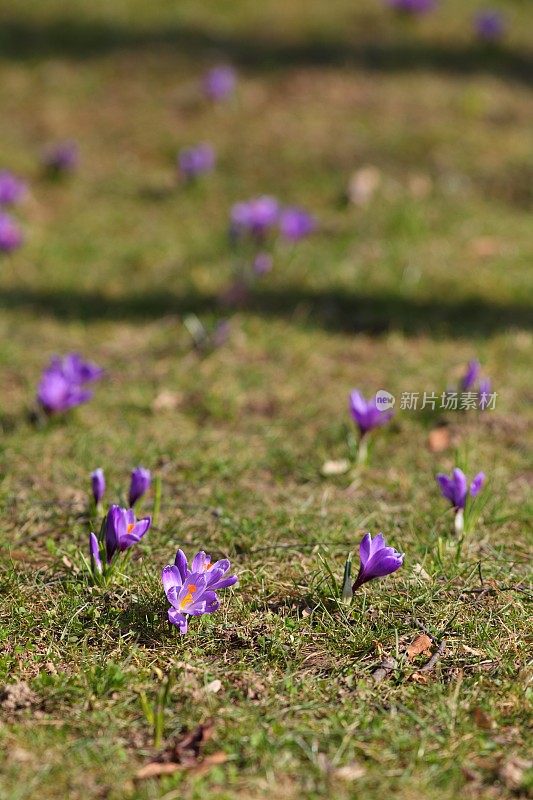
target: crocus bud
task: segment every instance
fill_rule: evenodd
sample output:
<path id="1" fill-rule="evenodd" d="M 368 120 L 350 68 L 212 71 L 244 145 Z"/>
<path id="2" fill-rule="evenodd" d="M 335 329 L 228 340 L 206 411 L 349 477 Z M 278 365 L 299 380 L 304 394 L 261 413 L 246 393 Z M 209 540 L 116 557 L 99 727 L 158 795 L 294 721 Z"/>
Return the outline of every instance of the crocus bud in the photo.
<path id="1" fill-rule="evenodd" d="M 129 506 L 133 507 L 138 500 L 147 492 L 151 484 L 151 474 L 149 470 L 141 467 L 138 467 L 132 470 L 129 494 Z"/>
<path id="2" fill-rule="evenodd" d="M 96 506 L 97 506 L 101 503 L 105 493 L 106 485 L 103 469 L 99 468 L 91 473 L 91 482 L 94 501 Z"/>

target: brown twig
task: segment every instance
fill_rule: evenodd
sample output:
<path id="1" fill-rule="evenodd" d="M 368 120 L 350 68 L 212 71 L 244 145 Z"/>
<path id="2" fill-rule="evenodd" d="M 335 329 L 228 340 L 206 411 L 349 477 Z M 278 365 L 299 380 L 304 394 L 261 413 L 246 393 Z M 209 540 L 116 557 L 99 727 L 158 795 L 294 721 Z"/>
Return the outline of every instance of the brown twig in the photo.
<path id="1" fill-rule="evenodd" d="M 446 641 L 444 638 L 439 645 L 437 649 L 429 659 L 417 672 L 421 673 L 430 672 L 435 666 L 438 660 L 443 654 L 445 650 L 446 645 Z"/>

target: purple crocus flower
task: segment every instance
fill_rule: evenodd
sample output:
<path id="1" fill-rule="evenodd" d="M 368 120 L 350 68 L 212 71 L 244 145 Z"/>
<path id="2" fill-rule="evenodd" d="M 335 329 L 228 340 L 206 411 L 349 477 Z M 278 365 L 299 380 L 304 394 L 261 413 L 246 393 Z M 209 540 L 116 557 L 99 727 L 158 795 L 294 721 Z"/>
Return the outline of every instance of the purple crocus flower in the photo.
<path id="1" fill-rule="evenodd" d="M 91 532 L 89 539 L 89 547 L 90 555 L 91 569 L 93 573 L 97 572 L 101 574 L 103 572 L 103 568 L 98 540 L 94 532 Z"/>
<path id="2" fill-rule="evenodd" d="M 129 504 L 132 508 L 138 500 L 149 490 L 151 483 L 151 474 L 149 470 L 141 467 L 138 467 L 132 470 L 129 492 Z"/>
<path id="3" fill-rule="evenodd" d="M 49 146 L 44 152 L 42 158 L 43 164 L 49 171 L 57 174 L 69 172 L 73 171 L 77 166 L 79 162 L 79 152 L 77 143 L 73 141 L 65 141 Z"/>
<path id="4" fill-rule="evenodd" d="M 480 371 L 480 364 L 478 360 L 474 359 L 468 362 L 466 370 L 460 381 L 460 389 L 465 392 L 471 389 L 477 381 Z"/>
<path id="5" fill-rule="evenodd" d="M 426 13 L 431 11 L 437 6 L 437 0 L 387 0 L 388 4 L 396 11 L 407 14 L 416 15 Z"/>
<path id="6" fill-rule="evenodd" d="M 404 555 L 400 553 L 391 547 L 387 546 L 382 533 L 379 533 L 373 540 L 370 533 L 366 533 L 361 541 L 359 549 L 360 557 L 360 568 L 356 579 L 352 587 L 352 592 L 354 592 L 363 584 L 375 578 L 383 577 L 396 571 L 403 565 Z"/>
<path id="7" fill-rule="evenodd" d="M 254 258 L 252 264 L 252 269 L 255 274 L 259 276 L 262 276 L 269 273 L 273 267 L 273 258 L 271 254 L 264 252 L 259 252 Z"/>
<path id="8" fill-rule="evenodd" d="M 0 172 L 0 205 L 6 206 L 10 205 L 14 205 L 20 202 L 24 197 L 26 195 L 27 189 L 26 183 L 10 172 L 5 170 Z"/>
<path id="9" fill-rule="evenodd" d="M 358 426 L 362 437 L 374 428 L 384 425 L 393 417 L 393 410 L 383 411 L 377 408 L 375 397 L 371 400 L 367 401 L 357 389 L 350 393 L 349 402 L 350 410 L 352 417 Z"/>
<path id="10" fill-rule="evenodd" d="M 91 482 L 94 501 L 96 506 L 100 504 L 104 496 L 106 487 L 105 477 L 103 469 L 99 468 L 91 472 Z"/>
<path id="11" fill-rule="evenodd" d="M 105 534 L 105 542 L 107 562 L 110 563 L 117 550 L 121 552 L 129 548 L 140 541 L 149 529 L 151 524 L 151 517 L 147 517 L 137 520 L 132 509 L 126 509 L 122 508 L 117 505 L 112 505 L 107 513 L 104 525 Z"/>
<path id="12" fill-rule="evenodd" d="M 279 226 L 282 236 L 289 241 L 296 242 L 308 236 L 314 232 L 316 228 L 316 222 L 313 216 L 305 210 L 298 207 L 288 207 L 282 210 L 279 219 Z"/>
<path id="13" fill-rule="evenodd" d="M 19 248 L 23 242 L 23 235 L 21 229 L 12 217 L 4 213 L 0 213 L 0 253 L 9 253 Z"/>
<path id="14" fill-rule="evenodd" d="M 215 167 L 215 153 L 212 146 L 204 142 L 199 145 L 181 150 L 178 157 L 178 163 L 179 169 L 184 178 L 190 181 L 201 175 L 210 171 Z"/>
<path id="15" fill-rule="evenodd" d="M 479 12 L 474 19 L 474 29 L 476 34 L 479 39 L 485 42 L 496 42 L 501 40 L 505 33 L 505 20 L 500 11 L 487 9 Z"/>
<path id="16" fill-rule="evenodd" d="M 92 396 L 92 392 L 84 388 L 85 384 L 93 382 L 102 376 L 104 371 L 91 362 L 84 362 L 77 353 L 72 353 L 62 358 L 56 357 L 52 358 L 48 366 L 43 372 L 37 393 L 37 399 L 39 404 L 47 414 L 63 412 L 88 401 Z"/>
<path id="17" fill-rule="evenodd" d="M 232 207 L 231 214 L 231 233 L 236 236 L 248 234 L 254 238 L 261 241 L 272 227 L 277 223 L 279 215 L 279 205 L 277 199 L 266 195 L 251 199 L 246 202 L 239 202 Z"/>
<path id="18" fill-rule="evenodd" d="M 442 495 L 451 503 L 456 512 L 460 510 L 464 510 L 468 494 L 472 497 L 477 496 L 483 487 L 485 480 L 485 475 L 482 471 L 474 477 L 470 485 L 470 490 L 468 487 L 468 482 L 467 478 L 462 470 L 458 468 L 454 468 L 450 477 L 442 473 L 437 474 L 436 478 L 441 490 Z"/>
<path id="19" fill-rule="evenodd" d="M 216 611 L 219 606 L 219 601 L 215 591 L 234 585 L 237 581 L 237 576 L 228 574 L 230 569 L 230 562 L 226 559 L 211 563 L 210 557 L 201 551 L 195 555 L 189 570 L 187 559 L 182 550 L 178 550 L 176 556 L 174 565 L 165 567 L 162 572 L 162 579 L 164 590 L 172 607 L 168 611 L 168 617 L 170 622 L 178 627 L 181 634 L 186 634 L 188 625 L 187 615 L 198 616 Z"/>
<path id="20" fill-rule="evenodd" d="M 203 79 L 203 86 L 206 96 L 213 101 L 221 101 L 233 94 L 236 84 L 236 72 L 231 66 L 222 64 L 214 67 L 207 72 Z"/>

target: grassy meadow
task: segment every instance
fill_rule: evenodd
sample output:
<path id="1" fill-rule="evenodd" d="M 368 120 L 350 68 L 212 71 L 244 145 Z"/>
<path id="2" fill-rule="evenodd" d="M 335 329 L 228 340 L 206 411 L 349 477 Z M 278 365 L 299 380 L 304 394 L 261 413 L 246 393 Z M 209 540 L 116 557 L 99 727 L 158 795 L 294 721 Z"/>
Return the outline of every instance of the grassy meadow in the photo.
<path id="1" fill-rule="evenodd" d="M 491 800 L 532 796 L 530 660 L 531 410 L 533 19 L 528 2 L 499 2 L 508 19 L 507 37 L 495 48 L 477 43 L 471 29 L 475 0 L 441 0 L 438 10 L 419 19 L 400 19 L 378 0 L 95 1 L 21 0 L 0 5 L 0 165 L 26 178 L 31 193 L 15 213 L 27 238 L 23 247 L 0 263 L 0 687 L 0 800 L 100 800 L 394 798 L 401 800 Z M 82 557 L 87 557 L 89 472 L 105 468 L 108 502 L 123 501 L 130 470 L 140 463 L 162 479 L 160 517 L 108 588 L 91 586 Z M 309 210 L 319 220 L 318 232 L 299 243 L 276 242 L 273 271 L 256 282 L 247 303 L 235 309 L 222 306 L 219 296 L 231 282 L 234 256 L 228 241 L 229 212 L 234 203 L 264 193 Z M 351 457 L 355 432 L 347 407 L 349 391 L 443 392 L 476 357 L 497 393 L 496 409 L 480 413 L 397 409 L 392 423 L 376 432 L 369 465 L 324 478 L 322 464 Z M 240 585 L 225 591 L 219 612 L 192 620 L 187 637 L 169 626 L 159 572 L 179 547 L 230 558 Z M 36 386 L 51 355 L 77 351 L 107 370 L 91 402 L 41 426 L 31 422 Z M 362 588 L 348 607 L 337 600 L 344 562 L 366 531 L 381 532 L 406 558 L 402 570 Z M 452 536 L 452 514 L 434 479 L 456 465 L 488 475 L 481 515 L 462 543 Z M 217 150 L 216 170 L 190 187 L 176 180 L 175 157 L 181 148 L 205 140 Z M 38 160 L 43 145 L 68 138 L 79 143 L 80 166 L 62 181 L 45 180 Z M 138 777 L 158 751 L 198 729 L 205 739 L 172 775 Z M 198 88 L 206 68 L 228 62 L 239 72 L 236 95 L 225 103 L 208 103 Z M 192 314 L 209 329 L 229 318 L 229 341 L 211 352 L 198 352 L 185 322 Z M 156 748 L 143 700 L 156 698 L 170 674 L 162 743 Z M 351 175 L 371 165 L 378 176 L 375 189 L 360 205 L 345 199 Z M 432 641 L 428 652 L 406 652 L 423 631 Z M 385 657 L 396 664 L 379 682 L 375 673 Z M 441 644 L 432 668 L 419 671 Z"/>

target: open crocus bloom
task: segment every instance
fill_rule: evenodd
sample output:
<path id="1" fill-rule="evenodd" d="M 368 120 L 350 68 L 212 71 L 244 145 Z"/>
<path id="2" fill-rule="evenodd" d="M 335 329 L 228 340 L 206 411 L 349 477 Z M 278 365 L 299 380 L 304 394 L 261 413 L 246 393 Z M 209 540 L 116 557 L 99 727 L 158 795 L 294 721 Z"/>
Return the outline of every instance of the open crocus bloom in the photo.
<path id="1" fill-rule="evenodd" d="M 393 410 L 383 411 L 377 408 L 375 397 L 367 402 L 359 390 L 355 390 L 350 393 L 349 403 L 351 416 L 358 426 L 362 437 L 374 428 L 384 425 L 393 417 Z"/>
<path id="2" fill-rule="evenodd" d="M 441 490 L 442 495 L 450 501 L 456 511 L 465 508 L 468 492 L 472 498 L 477 496 L 483 487 L 485 480 L 485 475 L 482 471 L 474 477 L 470 485 L 470 490 L 468 487 L 468 482 L 467 478 L 462 470 L 458 468 L 454 468 L 450 477 L 442 473 L 437 474 L 436 478 Z"/>
<path id="3" fill-rule="evenodd" d="M 37 393 L 37 402 L 47 414 L 51 414 L 66 411 L 91 399 L 92 392 L 84 388 L 85 384 L 93 382 L 102 377 L 104 371 L 94 363 L 85 361 L 76 353 L 71 353 L 61 358 L 55 356 L 43 372 Z"/>
<path id="4" fill-rule="evenodd" d="M 175 564 L 185 576 L 198 573 L 206 575 L 209 588 L 216 590 L 227 588 L 235 584 L 238 580 L 237 575 L 229 575 L 230 563 L 229 559 L 222 559 L 215 562 L 211 562 L 211 557 L 203 551 L 198 552 L 192 560 L 190 570 L 187 568 L 187 560 L 183 551 L 179 550 L 176 555 Z"/>
<path id="5" fill-rule="evenodd" d="M 387 546 L 382 533 L 379 533 L 373 540 L 370 533 L 366 533 L 360 543 L 360 566 L 358 575 L 352 587 L 352 592 L 354 592 L 363 584 L 375 578 L 383 577 L 396 571 L 403 565 L 404 555 L 400 553 L 391 547 Z"/>
<path id="6" fill-rule="evenodd" d="M 117 505 L 112 505 L 109 510 L 105 522 L 105 543 L 107 560 L 109 564 L 117 551 L 124 551 L 141 540 L 151 526 L 151 518 L 147 517 L 137 520 L 132 509 L 126 509 L 122 508 Z"/>
<path id="7" fill-rule="evenodd" d="M 166 595 L 171 607 L 168 611 L 168 620 L 179 628 L 181 634 L 185 634 L 188 628 L 187 615 L 198 616 L 216 611 L 219 607 L 219 600 L 214 590 L 209 587 L 206 573 L 189 573 L 184 581 L 179 569 L 175 566 L 166 566 L 162 572 L 162 581 Z"/>

